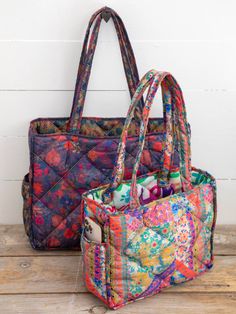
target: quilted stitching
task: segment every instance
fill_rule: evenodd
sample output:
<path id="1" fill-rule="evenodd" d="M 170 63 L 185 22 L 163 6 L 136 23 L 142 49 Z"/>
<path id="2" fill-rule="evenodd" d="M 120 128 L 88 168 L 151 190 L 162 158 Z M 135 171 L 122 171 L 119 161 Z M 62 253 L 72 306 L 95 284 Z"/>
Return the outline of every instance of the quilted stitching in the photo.
<path id="1" fill-rule="evenodd" d="M 203 270 L 202 271 L 206 269 L 209 264 L 207 260 L 200 260 L 199 256 L 193 251 L 192 251 L 199 237 L 203 231 L 203 229 L 208 229 L 209 239 L 205 242 L 205 246 L 207 246 L 211 236 L 211 229 L 205 225 L 205 219 L 204 221 L 195 215 L 193 205 L 190 209 L 187 199 L 184 208 L 184 210 L 181 216 L 178 216 L 178 220 L 174 220 L 174 224 L 175 226 L 173 230 L 176 230 L 176 235 L 171 241 L 170 238 L 162 234 L 156 230 L 156 226 L 145 226 L 143 234 L 148 230 L 155 230 L 156 234 L 158 234 L 161 238 L 166 240 L 168 244 L 166 248 L 170 248 L 171 246 L 175 247 L 178 252 L 177 246 L 178 248 L 178 235 L 181 231 L 181 226 L 177 222 L 179 221 L 188 214 L 195 216 L 198 220 L 198 223 L 201 227 L 198 233 L 195 237 L 194 242 L 192 242 L 190 247 L 189 247 L 187 253 L 186 250 L 187 248 L 185 243 L 184 249 L 187 254 L 191 257 L 198 260 L 203 266 Z M 135 261 L 140 267 L 152 274 L 153 279 L 155 274 L 155 269 L 159 264 L 156 259 L 152 268 L 143 265 L 143 257 L 140 257 L 139 254 L 143 255 L 143 248 L 138 248 L 136 256 L 130 253 L 132 252 L 126 250 L 126 253 L 131 261 Z M 148 257 L 148 263 L 150 263 L 155 256 L 159 257 L 165 255 L 170 259 L 168 264 L 166 264 L 166 268 L 172 264 L 173 260 L 171 258 L 171 254 L 170 250 L 167 254 L 163 254 L 164 249 L 156 252 L 154 256 L 151 254 L 149 257 L 146 252 L 144 262 Z M 148 235 L 148 239 L 151 239 L 151 243 L 156 243 L 160 244 L 161 240 L 155 240 L 155 236 Z M 139 235 L 137 233 L 134 239 L 132 238 L 127 247 L 131 244 L 133 247 L 135 244 L 135 238 Z M 175 276 L 173 272 L 172 276 L 172 280 L 174 280 Z M 172 231 L 172 238 L 174 235 L 174 231 Z M 204 200 L 201 205 L 204 207 Z M 134 249 L 134 254 L 135 254 L 135 247 Z M 151 208 L 147 210 L 152 210 Z M 206 234 L 206 231 L 203 233 Z M 144 248 L 147 249 L 147 246 Z M 192 240 L 191 238 L 188 240 Z M 212 226 L 212 220 L 211 223 Z M 161 270 L 164 271 L 164 269 Z M 187 280 L 187 278 L 184 279 Z"/>
<path id="2" fill-rule="evenodd" d="M 96 246 L 106 245 L 106 257 L 103 263 L 103 276 L 106 280 L 107 292 L 101 285 L 97 285 L 93 274 L 89 274 L 89 268 L 102 258 L 99 254 L 94 254 L 84 260 L 86 277 L 85 282 L 88 289 L 99 297 L 111 308 L 118 308 L 128 303 L 157 293 L 164 288 L 174 284 L 190 280 L 212 267 L 213 257 L 212 251 L 213 231 L 215 223 L 216 204 L 215 179 L 207 173 L 200 170 L 191 169 L 190 139 L 186 117 L 186 111 L 180 87 L 173 77 L 169 73 L 152 70 L 144 75 L 131 102 L 121 139 L 111 184 L 97 188 L 83 194 L 84 218 L 90 217 L 100 224 L 103 232 L 103 244 L 96 243 Z M 150 110 L 156 91 L 161 83 L 165 105 L 166 131 L 164 157 L 162 171 L 149 174 L 137 178 L 139 164 L 145 141 L 145 137 Z M 123 181 L 124 171 L 125 150 L 127 142 L 127 132 L 137 104 L 138 96 L 142 95 L 149 87 L 145 103 L 140 130 L 140 138 L 132 175 L 132 181 Z M 173 145 L 178 142 L 180 165 L 179 169 L 170 168 L 173 155 Z M 83 253 L 85 257 L 90 245 L 85 246 L 82 238 Z M 95 274 L 102 271 L 99 262 Z M 173 129 L 175 125 L 176 136 L 173 137 Z"/>
<path id="3" fill-rule="evenodd" d="M 24 221 L 33 247 L 42 249 L 51 248 L 77 248 L 79 244 L 81 217 L 78 208 L 82 192 L 109 181 L 115 160 L 115 153 L 117 149 L 117 141 L 120 137 L 126 118 L 82 118 L 85 97 L 86 93 L 103 12 L 109 11 L 117 32 L 124 68 L 131 97 L 135 92 L 139 77 L 134 54 L 123 22 L 116 12 L 109 8 L 101 8 L 91 18 L 87 29 L 82 51 L 78 72 L 72 109 L 70 118 L 54 118 L 38 119 L 31 122 L 29 135 L 31 162 L 29 174 L 29 182 L 24 181 L 23 185 L 27 191 L 24 195 Z M 151 141 L 154 147 L 157 140 L 163 141 L 164 124 L 163 119 L 150 119 L 147 133 L 154 134 Z M 153 158 L 150 153 L 150 158 L 144 159 L 140 170 L 141 174 L 149 170 L 156 170 L 162 165 L 159 156 Z M 136 137 L 134 144 L 130 139 L 131 154 L 136 145 L 139 132 L 139 123 L 133 118 L 128 134 Z M 134 160 L 131 155 L 126 165 L 127 171 L 125 178 L 129 178 Z M 138 102 L 136 117 L 140 118 L 143 107 L 142 99 Z M 103 150 L 102 154 L 92 147 L 101 144 L 108 147 Z M 106 155 L 112 142 L 113 148 L 109 156 Z M 178 160 L 175 160 L 175 165 L 178 165 Z M 158 131 L 162 134 L 157 135 Z"/>
<path id="4" fill-rule="evenodd" d="M 215 219 L 215 212 L 214 199 L 215 195 L 214 186 L 214 180 L 210 183 L 202 183 L 186 193 L 179 193 L 162 200 L 158 200 L 150 207 L 144 205 L 141 210 L 133 211 L 125 210 L 125 214 L 120 213 L 117 217 L 113 212 L 109 220 L 109 229 L 105 228 L 104 232 L 109 234 L 107 241 L 110 246 L 105 268 L 103 269 L 111 269 L 109 273 L 105 270 L 103 275 L 107 274 L 111 291 L 110 291 L 104 301 L 104 290 L 98 284 L 95 294 L 99 297 L 103 296 L 103 301 L 113 308 L 117 308 L 133 300 L 156 293 L 164 287 L 192 279 L 212 266 L 212 230 Z M 84 197 L 86 205 L 85 215 L 96 218 L 96 212 L 99 216 L 99 210 L 94 211 L 87 202 L 87 196 L 100 190 L 95 188 L 94 192 L 87 192 Z M 94 263 L 94 259 L 99 259 L 99 255 L 93 255 L 85 261 L 85 271 Z M 92 274 L 86 281 L 88 289 L 94 293 L 92 289 L 94 285 Z M 97 208 L 103 205 L 96 202 Z M 82 241 L 85 256 L 86 249 Z M 208 177 L 209 181 L 213 179 Z M 96 268 L 95 272 L 100 270 Z"/>
<path id="5" fill-rule="evenodd" d="M 102 131 L 102 138 L 88 138 L 78 135 L 71 135 L 64 133 L 66 121 L 66 119 L 44 119 L 36 120 L 31 123 L 30 136 L 30 146 L 32 161 L 30 170 L 29 191 L 27 199 L 25 198 L 28 210 L 24 210 L 25 222 L 33 247 L 43 249 L 52 247 L 61 248 L 68 248 L 68 240 L 70 243 L 70 247 L 78 247 L 81 230 L 81 216 L 79 208 L 82 193 L 101 184 L 105 184 L 109 182 L 114 163 L 119 137 L 114 138 L 112 137 L 104 139 L 103 136 L 108 136 L 116 134 L 120 134 L 124 119 L 96 119 L 92 122 L 100 129 L 100 137 Z M 142 174 L 155 170 L 160 167 L 160 162 L 162 154 L 155 145 L 161 142 L 164 136 L 161 133 L 153 133 L 147 136 L 150 140 L 146 142 L 145 148 L 148 158 L 144 156 L 141 162 L 139 173 Z M 138 137 L 131 137 L 126 151 L 127 154 L 125 178 L 130 178 L 132 166 L 134 161 L 137 145 Z M 157 131 L 152 126 L 157 126 L 163 131 L 163 120 L 157 119 L 151 121 L 150 130 Z M 129 134 L 137 134 L 138 129 L 138 125 L 135 121 Z M 93 129 L 87 129 L 93 135 Z M 31 208 L 32 212 L 31 215 L 27 215 Z M 84 128 L 87 120 L 83 120 Z M 91 120 L 87 124 L 91 126 Z M 29 203 L 29 198 L 33 200 Z M 39 206 L 39 200 L 42 204 Z M 42 134 L 38 134 L 39 130 Z M 63 204 L 64 208 L 60 205 Z"/>

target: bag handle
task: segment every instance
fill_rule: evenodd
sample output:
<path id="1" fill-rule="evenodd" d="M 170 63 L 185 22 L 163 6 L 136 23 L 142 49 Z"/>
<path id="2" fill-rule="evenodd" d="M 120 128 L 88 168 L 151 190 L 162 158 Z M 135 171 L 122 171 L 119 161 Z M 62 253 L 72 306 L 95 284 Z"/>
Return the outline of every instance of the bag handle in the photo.
<path id="1" fill-rule="evenodd" d="M 145 102 L 144 109 L 152 103 L 156 92 L 153 88 L 153 81 L 156 75 L 160 74 L 160 77 L 166 73 L 164 72 L 158 72 L 155 70 L 151 70 L 144 75 L 132 99 L 131 103 L 124 126 L 117 152 L 117 157 L 110 184 L 104 193 L 104 202 L 110 202 L 113 191 L 118 187 L 121 182 L 123 178 L 124 173 L 124 169 L 125 149 L 129 126 L 132 119 L 135 108 L 140 98 L 144 94 L 145 90 L 149 87 Z M 167 95 L 167 90 L 164 85 L 162 85 L 163 91 L 163 105 L 164 109 L 165 123 L 166 133 L 172 132 L 172 126 L 168 124 L 171 122 L 170 116 L 171 112 L 169 109 L 171 102 L 169 92 Z M 167 152 L 168 151 L 164 150 L 163 159 L 163 170 L 165 168 L 170 169 L 171 159 L 167 157 Z M 170 171 L 163 171 L 160 179 L 160 183 L 165 184 L 168 178 L 165 179 L 165 174 Z M 142 138 L 143 128 L 143 122 L 144 116 L 142 115 L 141 125 L 140 127 L 139 146 Z M 171 156 L 173 148 L 172 145 L 172 141 L 164 148 L 168 147 L 169 156 Z M 167 136 L 167 139 L 171 140 L 173 138 Z"/>
<path id="2" fill-rule="evenodd" d="M 101 22 L 104 17 L 104 14 L 109 14 L 113 21 L 119 41 L 122 58 L 125 72 L 131 97 L 132 97 L 139 82 L 139 77 L 134 54 L 129 38 L 122 20 L 116 12 L 110 8 L 104 7 L 94 13 L 90 20 L 86 33 L 81 55 L 77 78 L 72 108 L 69 122 L 67 128 L 67 132 L 72 132 L 79 131 L 81 123 L 83 110 L 87 89 L 89 79 L 94 55 L 97 43 Z M 138 107 L 137 105 L 137 110 L 136 117 L 140 120 L 143 102 L 142 98 Z M 95 20 L 95 24 L 92 31 L 91 35 L 90 37 L 91 28 Z"/>
<path id="3" fill-rule="evenodd" d="M 140 129 L 139 142 L 139 149 L 135 161 L 132 176 L 130 195 L 130 206 L 134 208 L 140 205 L 138 201 L 136 179 L 145 139 L 151 106 L 154 98 L 161 83 L 164 96 L 163 97 L 163 101 L 165 102 L 166 118 L 166 138 L 162 174 L 162 181 L 159 182 L 166 184 L 171 166 L 171 157 L 173 153 L 173 128 L 175 128 L 177 142 L 180 160 L 180 170 L 182 185 L 184 191 L 191 188 L 191 171 L 190 148 L 190 137 L 188 131 L 185 106 L 181 90 L 178 84 L 171 74 L 167 72 L 158 72 L 154 70 L 151 70 L 143 77 L 131 102 L 127 117 L 121 137 L 121 140 L 118 147 L 118 155 L 111 182 L 109 186 L 103 194 L 103 200 L 106 204 L 111 201 L 113 191 L 120 185 L 123 178 L 124 170 L 125 151 L 128 128 L 133 115 L 134 110 L 138 100 L 149 85 L 149 88 L 145 103 Z M 173 112 L 175 117 L 173 118 Z"/>
<path id="4" fill-rule="evenodd" d="M 171 125 L 178 124 L 175 126 L 176 132 L 176 138 L 178 146 L 178 150 L 180 153 L 180 175 L 183 191 L 186 191 L 192 188 L 191 179 L 191 165 L 190 138 L 188 130 L 188 126 L 184 101 L 182 92 L 177 82 L 170 73 L 166 73 L 159 79 L 158 77 L 153 80 L 153 88 L 156 93 L 159 86 L 165 84 L 167 88 L 172 93 L 171 101 L 168 106 L 164 107 L 168 110 L 167 116 L 169 120 L 167 124 L 166 143 L 166 147 L 164 152 L 163 179 L 167 183 L 169 174 L 171 170 L 171 153 L 173 154 L 173 149 L 168 149 L 173 146 L 173 133 L 171 130 Z M 150 102 L 150 106 L 145 107 L 143 113 L 143 120 L 141 120 L 139 149 L 135 161 L 132 176 L 130 192 L 130 207 L 133 208 L 140 206 L 138 197 L 137 184 L 137 174 L 144 145 L 147 128 L 152 102 Z M 174 116 L 170 114 L 171 108 Z"/>
<path id="5" fill-rule="evenodd" d="M 133 70 L 133 73 L 135 81 L 135 85 L 139 84 L 139 77 L 134 55 L 132 47 L 126 30 L 122 20 L 118 14 L 112 9 L 108 7 L 103 7 L 94 13 L 91 18 L 88 25 L 81 55 L 79 70 L 78 72 L 81 73 L 82 69 L 85 64 L 88 43 L 91 27 L 95 20 L 100 14 L 101 20 L 104 19 L 107 23 L 108 21 L 104 15 L 108 15 L 109 18 L 112 17 L 119 39 L 122 44 L 119 48 L 124 49 L 122 53 L 122 58 L 128 57 L 126 62 L 123 63 L 126 64 L 130 60 L 134 60 L 134 61 L 130 70 Z M 94 45 L 94 42 L 95 41 L 91 41 L 89 46 L 91 50 Z M 132 89 L 134 94 L 135 90 L 135 86 Z M 99 29 L 95 34 L 98 36 Z M 94 53 L 96 47 L 94 47 L 93 52 Z M 81 77 L 78 75 L 77 80 Z M 127 77 L 128 84 L 130 82 Z M 92 40 L 92 35 L 90 39 Z M 126 72 L 126 67 L 125 70 Z"/>

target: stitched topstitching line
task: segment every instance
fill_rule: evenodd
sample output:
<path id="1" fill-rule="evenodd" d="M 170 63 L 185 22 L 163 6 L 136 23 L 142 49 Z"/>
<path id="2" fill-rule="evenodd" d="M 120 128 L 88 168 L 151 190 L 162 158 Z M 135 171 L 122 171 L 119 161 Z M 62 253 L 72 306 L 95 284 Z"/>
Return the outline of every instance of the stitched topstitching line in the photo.
<path id="1" fill-rule="evenodd" d="M 74 168 L 84 155 L 86 155 L 86 151 L 82 156 L 80 156 L 79 160 L 65 173 L 63 177 L 61 177 L 59 181 L 54 184 L 43 196 L 39 198 L 33 193 L 33 197 L 34 195 L 44 206 L 45 207 L 50 211 L 51 211 L 44 203 L 42 200 L 42 198 L 46 196 L 57 184 L 63 180 L 72 188 L 77 191 L 74 187 L 65 180 L 64 177 L 65 176 Z M 50 234 L 55 231 L 60 224 L 67 218 L 68 218 L 71 213 L 79 206 L 80 206 L 80 202 L 78 203 L 77 203 L 74 209 L 69 212 L 57 226 L 52 229 L 48 235 L 47 235 L 45 240 L 43 240 L 43 242 L 47 239 Z M 57 175 L 58 175 L 53 168 L 49 165 L 37 155 L 38 154 L 32 153 L 35 155 L 46 164 L 47 164 L 50 169 Z M 98 142 L 92 149 L 99 144 Z"/>
<path id="2" fill-rule="evenodd" d="M 53 168 L 44 160 L 38 155 L 35 153 L 33 153 L 33 154 L 46 164 L 56 175 L 60 177 L 60 179 L 46 191 L 46 193 L 41 196 L 40 195 L 40 200 L 43 197 L 53 188 L 62 180 L 64 180 L 64 178 L 78 163 L 84 156 L 85 155 L 89 152 L 87 151 L 86 151 L 82 153 L 79 158 L 76 162 L 71 168 L 67 170 L 65 174 L 62 176 L 59 175 L 54 168 Z M 96 143 L 98 144 L 94 144 L 96 145 L 92 147 L 92 149 L 98 145 L 101 143 Z M 68 185 L 70 185 L 69 182 Z M 73 186 L 72 188 L 74 189 Z M 89 150 L 90 152 L 90 149 Z"/>

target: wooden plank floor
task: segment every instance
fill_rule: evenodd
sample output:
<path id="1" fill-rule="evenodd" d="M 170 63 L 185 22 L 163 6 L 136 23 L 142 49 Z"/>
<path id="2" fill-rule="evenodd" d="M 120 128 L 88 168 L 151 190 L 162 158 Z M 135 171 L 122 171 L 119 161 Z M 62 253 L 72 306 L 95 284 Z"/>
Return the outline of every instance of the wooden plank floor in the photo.
<path id="1" fill-rule="evenodd" d="M 76 313 L 91 314 L 112 313 L 96 298 L 87 292 L 82 280 L 82 266 L 81 253 L 72 251 L 53 251 L 45 252 L 32 250 L 24 233 L 23 225 L 0 225 L 0 314 L 16 313 L 45 314 L 61 313 L 72 314 Z M 236 225 L 217 226 L 215 237 L 215 266 L 211 271 L 188 283 L 168 289 L 156 296 L 129 305 L 116 311 L 115 313 L 146 313 L 150 314 L 167 313 L 189 313 L 193 314 L 198 313 L 236 313 Z"/>

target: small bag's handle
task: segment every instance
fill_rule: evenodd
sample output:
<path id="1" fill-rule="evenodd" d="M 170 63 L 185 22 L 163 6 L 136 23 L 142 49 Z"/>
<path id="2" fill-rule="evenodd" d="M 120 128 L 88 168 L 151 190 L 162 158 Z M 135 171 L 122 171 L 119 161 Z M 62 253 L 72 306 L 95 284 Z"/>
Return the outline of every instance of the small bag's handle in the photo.
<path id="1" fill-rule="evenodd" d="M 151 70 L 143 77 L 132 99 L 130 107 L 128 111 L 126 120 L 124 126 L 117 152 L 117 158 L 113 172 L 110 185 L 106 190 L 103 195 L 104 202 L 110 202 L 112 195 L 113 191 L 117 188 L 123 179 L 124 171 L 125 150 L 128 131 L 129 126 L 133 117 L 134 112 L 137 104 L 139 100 L 143 95 L 147 88 L 149 88 L 146 98 L 143 111 L 147 110 L 144 108 L 150 107 L 155 95 L 156 91 L 153 87 L 154 79 L 158 74 L 160 79 L 166 72 L 158 72 L 155 70 Z M 163 107 L 165 119 L 164 118 L 165 123 L 166 133 L 172 132 L 172 126 L 168 124 L 172 121 L 169 116 L 172 112 L 171 113 L 170 108 L 171 101 L 169 92 L 164 85 L 162 86 L 163 90 Z M 169 169 L 171 162 L 171 158 L 167 156 L 167 152 L 169 156 L 172 154 L 173 146 L 171 141 L 167 146 L 165 142 L 162 174 L 160 180 L 161 183 L 166 182 L 168 178 L 165 178 L 167 171 L 163 169 Z M 140 127 L 139 146 L 140 147 L 142 139 L 143 133 L 144 121 L 144 117 L 142 112 L 142 123 Z M 173 137 L 166 136 L 169 141 Z M 168 151 L 165 149 L 168 148 Z"/>
<path id="2" fill-rule="evenodd" d="M 67 128 L 68 132 L 79 132 L 81 123 L 83 110 L 86 94 L 89 79 L 94 55 L 96 47 L 99 31 L 102 19 L 104 19 L 104 14 L 109 14 L 114 23 L 116 31 L 119 41 L 122 58 L 125 72 L 131 97 L 133 96 L 139 81 L 139 76 L 133 51 L 128 35 L 122 20 L 116 12 L 110 8 L 104 7 L 96 12 L 91 18 L 87 29 L 83 46 L 80 60 L 73 102 L 70 119 Z M 140 119 L 143 104 L 143 100 L 141 98 L 140 103 L 137 107 L 137 111 L 136 116 Z M 94 22 L 95 23 L 90 37 L 91 28 Z"/>
<path id="3" fill-rule="evenodd" d="M 154 78 L 152 87 L 155 95 L 160 84 L 165 90 L 164 94 L 168 99 L 171 94 L 170 100 L 165 107 L 167 111 L 166 116 L 168 120 L 166 124 L 166 144 L 164 152 L 164 160 L 162 172 L 162 183 L 160 180 L 158 185 L 166 185 L 168 181 L 168 176 L 171 170 L 171 157 L 174 152 L 173 148 L 174 136 L 173 127 L 176 131 L 175 140 L 177 141 L 180 160 L 180 175 L 183 191 L 186 191 L 192 188 L 191 179 L 191 163 L 190 140 L 185 106 L 181 89 L 172 75 L 165 72 L 163 76 L 158 77 L 158 75 Z M 151 106 L 153 101 L 151 101 L 149 106 L 144 105 L 143 118 L 141 122 L 140 133 L 140 139 L 138 152 L 135 161 L 132 176 L 130 192 L 130 207 L 135 208 L 140 207 L 137 188 L 137 174 L 144 145 Z"/>
<path id="4" fill-rule="evenodd" d="M 154 70 L 150 70 L 143 78 L 140 83 L 132 100 L 123 131 L 121 136 L 121 140 L 119 144 L 116 165 L 113 172 L 111 183 L 103 194 L 103 201 L 106 203 L 111 201 L 113 191 L 117 188 L 123 179 L 124 169 L 125 150 L 128 128 L 133 115 L 134 110 L 138 100 L 149 85 L 149 88 L 144 107 L 142 120 L 141 121 L 138 152 L 135 161 L 133 170 L 130 194 L 130 206 L 133 208 L 139 206 L 137 191 L 136 178 L 145 139 L 151 106 L 156 93 L 161 83 L 163 90 L 166 114 L 166 144 L 164 152 L 163 170 L 163 180 L 166 181 L 171 167 L 171 156 L 173 153 L 174 142 L 173 144 L 173 127 L 175 127 L 177 141 L 180 160 L 180 171 L 183 190 L 191 189 L 191 169 L 190 146 L 190 139 L 189 137 L 185 106 L 181 90 L 178 84 L 171 74 L 164 72 L 158 72 Z M 173 120 L 173 114 L 175 117 Z"/>

